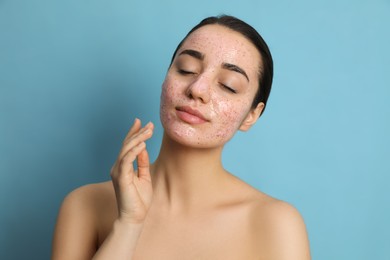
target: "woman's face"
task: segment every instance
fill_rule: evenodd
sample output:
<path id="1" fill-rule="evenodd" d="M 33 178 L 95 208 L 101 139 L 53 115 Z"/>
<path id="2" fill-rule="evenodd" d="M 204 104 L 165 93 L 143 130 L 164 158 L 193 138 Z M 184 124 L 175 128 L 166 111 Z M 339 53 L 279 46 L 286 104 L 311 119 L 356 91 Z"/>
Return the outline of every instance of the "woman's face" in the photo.
<path id="1" fill-rule="evenodd" d="M 258 114 L 251 107 L 253 100 L 258 88 L 258 72 L 261 64 L 260 55 L 254 45 L 239 33 L 219 25 L 206 25 L 193 32 L 184 42 L 178 51 L 168 71 L 162 87 L 160 110 L 160 117 L 166 134 L 179 143 L 192 146 L 207 148 L 224 145 L 234 134 L 238 129 L 246 130 L 257 120 Z"/>

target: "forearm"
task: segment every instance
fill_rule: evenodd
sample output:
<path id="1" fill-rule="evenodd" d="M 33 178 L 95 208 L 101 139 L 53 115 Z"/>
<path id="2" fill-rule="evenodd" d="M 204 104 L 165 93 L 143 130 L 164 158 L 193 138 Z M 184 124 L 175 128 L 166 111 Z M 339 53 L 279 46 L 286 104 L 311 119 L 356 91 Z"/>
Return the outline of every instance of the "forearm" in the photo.
<path id="1" fill-rule="evenodd" d="M 124 223 L 116 220 L 110 233 L 107 237 L 94 256 L 92 260 L 100 260 L 113 259 L 118 260 L 123 259 L 130 260 L 134 254 L 137 242 L 142 230 L 143 224 L 136 224 Z"/>

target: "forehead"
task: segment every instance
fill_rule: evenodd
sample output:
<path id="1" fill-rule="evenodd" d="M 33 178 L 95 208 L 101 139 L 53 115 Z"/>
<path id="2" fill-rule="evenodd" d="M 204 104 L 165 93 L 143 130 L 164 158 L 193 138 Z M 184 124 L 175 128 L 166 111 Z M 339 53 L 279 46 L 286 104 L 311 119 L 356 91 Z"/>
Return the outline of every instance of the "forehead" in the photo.
<path id="1" fill-rule="evenodd" d="M 240 33 L 221 25 L 206 25 L 191 33 L 183 43 L 179 51 L 186 49 L 195 49 L 203 54 L 208 62 L 223 63 L 230 63 L 244 68 L 252 76 L 257 78 L 258 73 L 261 63 L 260 54 L 254 45 Z"/>

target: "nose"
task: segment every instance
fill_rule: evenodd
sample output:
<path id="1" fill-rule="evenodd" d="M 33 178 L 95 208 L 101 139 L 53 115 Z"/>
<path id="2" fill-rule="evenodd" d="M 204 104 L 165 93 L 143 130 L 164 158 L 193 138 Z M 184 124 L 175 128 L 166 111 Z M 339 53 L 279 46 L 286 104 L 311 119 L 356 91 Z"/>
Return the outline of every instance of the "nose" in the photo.
<path id="1" fill-rule="evenodd" d="M 208 103 L 210 99 L 211 84 L 212 84 L 211 80 L 206 77 L 207 76 L 200 75 L 187 87 L 186 92 L 186 94 L 189 98 L 197 100 L 199 100 L 203 103 Z"/>

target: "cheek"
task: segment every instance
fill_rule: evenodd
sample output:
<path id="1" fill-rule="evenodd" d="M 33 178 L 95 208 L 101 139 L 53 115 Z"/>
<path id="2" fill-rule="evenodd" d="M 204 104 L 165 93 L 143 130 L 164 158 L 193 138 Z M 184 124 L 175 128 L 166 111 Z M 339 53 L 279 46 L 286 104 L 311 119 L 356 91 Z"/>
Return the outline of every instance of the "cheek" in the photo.
<path id="1" fill-rule="evenodd" d="M 160 99 L 160 119 L 163 125 L 165 126 L 169 124 L 173 119 L 173 114 L 172 114 L 176 105 L 180 104 L 183 98 L 183 96 L 180 91 L 182 91 L 181 90 L 179 82 L 178 82 L 167 77 L 163 83 L 162 86 L 161 94 Z"/>
<path id="2" fill-rule="evenodd" d="M 172 105 L 172 98 L 171 93 L 172 95 L 172 90 L 169 86 L 169 81 L 165 80 L 162 85 L 160 100 L 160 119 L 163 124 L 163 125 L 169 121 L 170 117 L 168 113 L 168 110 L 170 106 L 171 103 Z"/>
<path id="3" fill-rule="evenodd" d="M 164 128 L 174 139 L 183 137 L 188 138 L 195 136 L 195 129 L 189 126 L 178 123 L 176 116 L 174 113 L 176 105 L 181 104 L 185 104 L 186 100 L 185 99 L 185 95 L 182 94 L 179 82 L 167 78 L 163 83 L 161 92 L 160 101 L 160 120 Z"/>
<path id="4" fill-rule="evenodd" d="M 160 99 L 161 101 L 161 105 L 163 105 L 182 102 L 185 98 L 185 92 L 183 84 L 178 80 L 173 77 L 171 77 L 168 75 L 164 81 L 162 85 L 161 95 Z"/>
<path id="5" fill-rule="evenodd" d="M 167 79 L 165 79 L 162 85 L 160 100 L 161 102 L 161 106 L 166 105 L 165 103 L 171 100 L 172 100 L 172 96 L 169 95 L 172 95 L 172 88 L 169 80 Z"/>
<path id="6" fill-rule="evenodd" d="M 219 121 L 219 126 L 216 132 L 216 137 L 223 139 L 230 139 L 235 133 L 241 125 L 248 112 L 248 102 L 243 99 L 241 100 L 237 100 L 233 102 L 230 100 L 221 100 L 213 104 L 213 112 Z"/>

